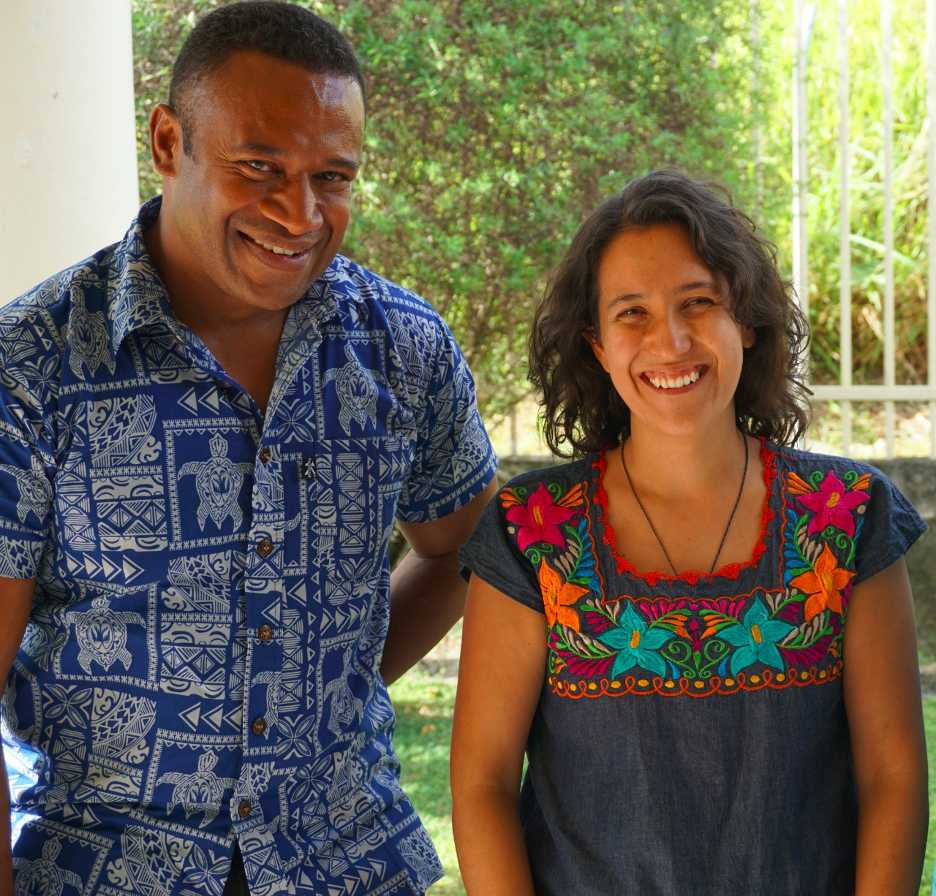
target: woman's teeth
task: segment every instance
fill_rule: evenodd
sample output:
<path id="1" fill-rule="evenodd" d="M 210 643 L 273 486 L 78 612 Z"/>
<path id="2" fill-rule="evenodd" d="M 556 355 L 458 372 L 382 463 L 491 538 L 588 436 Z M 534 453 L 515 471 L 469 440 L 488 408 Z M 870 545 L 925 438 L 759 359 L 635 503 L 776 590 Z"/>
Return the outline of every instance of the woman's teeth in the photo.
<path id="1" fill-rule="evenodd" d="M 669 377 L 659 377 L 648 374 L 647 377 L 654 387 L 661 389 L 671 389 L 680 388 L 695 382 L 698 380 L 700 375 L 698 371 L 693 371 L 687 374 L 673 378 Z"/>

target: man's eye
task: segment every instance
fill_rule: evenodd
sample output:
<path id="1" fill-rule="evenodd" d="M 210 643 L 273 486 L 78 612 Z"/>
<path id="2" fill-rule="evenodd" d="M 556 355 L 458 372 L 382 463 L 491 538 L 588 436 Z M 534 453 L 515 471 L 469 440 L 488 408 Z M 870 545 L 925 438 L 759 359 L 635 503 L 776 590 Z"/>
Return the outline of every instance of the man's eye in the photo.
<path id="1" fill-rule="evenodd" d="M 342 183 L 349 182 L 349 178 L 345 175 L 339 172 L 331 171 L 321 173 L 320 178 L 330 183 Z"/>
<path id="2" fill-rule="evenodd" d="M 244 164 L 248 167 L 256 171 L 265 172 L 270 171 L 271 169 L 270 163 L 260 160 L 245 160 Z"/>

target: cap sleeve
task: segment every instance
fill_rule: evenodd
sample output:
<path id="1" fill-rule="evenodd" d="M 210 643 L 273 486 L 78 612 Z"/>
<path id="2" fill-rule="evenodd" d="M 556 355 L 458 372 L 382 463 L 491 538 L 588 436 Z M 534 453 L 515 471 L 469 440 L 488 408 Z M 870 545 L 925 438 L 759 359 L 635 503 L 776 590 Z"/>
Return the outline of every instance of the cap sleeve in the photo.
<path id="1" fill-rule="evenodd" d="M 512 535 L 506 514 L 511 506 L 516 506 L 513 480 L 490 501 L 472 536 L 459 552 L 459 559 L 462 566 L 461 572 L 465 580 L 474 574 L 503 593 L 522 604 L 540 612 L 544 612 L 543 601 L 535 571 L 531 563 L 519 550 L 516 540 Z"/>
<path id="2" fill-rule="evenodd" d="M 869 499 L 859 523 L 856 535 L 854 584 L 864 581 L 884 569 L 903 556 L 928 527 L 909 501 L 885 474 L 875 469 L 871 478 Z"/>

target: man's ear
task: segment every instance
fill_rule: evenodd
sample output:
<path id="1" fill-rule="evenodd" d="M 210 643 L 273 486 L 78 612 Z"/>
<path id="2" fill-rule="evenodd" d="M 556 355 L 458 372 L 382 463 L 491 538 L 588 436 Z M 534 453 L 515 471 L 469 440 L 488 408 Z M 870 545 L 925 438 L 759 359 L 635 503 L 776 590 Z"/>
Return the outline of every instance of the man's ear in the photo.
<path id="1" fill-rule="evenodd" d="M 183 151 L 183 140 L 181 123 L 175 111 L 167 104 L 159 103 L 154 107 L 150 117 L 149 126 L 151 142 L 151 153 L 155 169 L 161 175 L 171 177 L 176 176 Z"/>
<path id="2" fill-rule="evenodd" d="M 598 334 L 593 327 L 587 327 L 582 332 L 582 338 L 589 343 L 596 358 L 607 373 L 608 369 L 605 357 L 605 353 Z"/>

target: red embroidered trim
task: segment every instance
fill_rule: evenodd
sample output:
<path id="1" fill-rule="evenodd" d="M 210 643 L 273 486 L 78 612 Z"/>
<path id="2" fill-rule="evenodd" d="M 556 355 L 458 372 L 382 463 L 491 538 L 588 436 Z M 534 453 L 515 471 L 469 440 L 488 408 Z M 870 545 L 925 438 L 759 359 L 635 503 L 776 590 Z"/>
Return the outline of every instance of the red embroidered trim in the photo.
<path id="1" fill-rule="evenodd" d="M 598 681 L 566 681 L 555 675 L 549 675 L 547 681 L 553 694 L 571 699 L 592 698 L 605 696 L 616 697 L 631 693 L 644 694 L 655 693 L 667 696 L 681 696 L 706 697 L 715 693 L 732 694 L 742 690 L 753 691 L 766 688 L 781 689 L 792 686 L 803 687 L 829 683 L 841 677 L 843 664 L 839 660 L 822 670 L 814 666 L 806 670 L 795 670 L 789 673 L 781 673 L 768 669 L 759 674 L 746 675 L 743 671 L 736 676 L 713 676 L 709 679 L 689 681 L 685 678 L 674 680 L 648 674 L 643 679 L 633 675 L 625 675 L 622 680 L 602 678 Z"/>
<path id="2" fill-rule="evenodd" d="M 764 467 L 764 481 L 767 491 L 763 509 L 761 534 L 750 561 L 727 564 L 710 574 L 689 569 L 677 577 L 659 572 L 638 573 L 630 562 L 616 552 L 613 530 L 608 521 L 608 498 L 603 486 L 603 481 L 607 466 L 604 454 L 600 453 L 592 466 L 599 469 L 598 485 L 594 501 L 599 507 L 604 526 L 602 540 L 609 549 L 616 563 L 618 574 L 626 573 L 646 581 L 648 587 L 654 587 L 661 579 L 669 582 L 683 581 L 693 587 L 701 579 L 713 579 L 720 576 L 735 581 L 743 569 L 755 567 L 767 549 L 766 541 L 768 526 L 775 514 L 770 505 L 774 492 L 774 484 L 777 478 L 776 465 L 776 453 L 767 446 L 766 440 L 758 437 L 761 444 L 760 456 Z"/>

